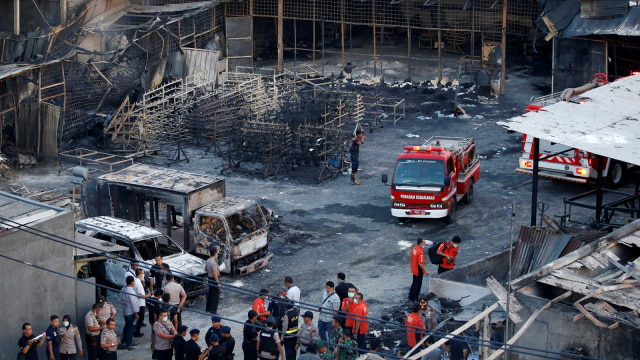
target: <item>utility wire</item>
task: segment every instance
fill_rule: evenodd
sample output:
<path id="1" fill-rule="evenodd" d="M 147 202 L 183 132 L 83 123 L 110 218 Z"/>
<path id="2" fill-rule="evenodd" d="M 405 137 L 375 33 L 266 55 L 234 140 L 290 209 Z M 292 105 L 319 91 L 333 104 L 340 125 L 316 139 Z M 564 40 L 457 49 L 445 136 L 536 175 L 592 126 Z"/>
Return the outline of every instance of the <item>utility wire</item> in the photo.
<path id="1" fill-rule="evenodd" d="M 0 219 L 5 223 L 13 223 L 15 228 L 26 232 L 67 246 L 71 246 L 95 254 L 102 254 L 105 252 L 92 246 L 82 244 L 74 240 L 70 240 L 61 236 L 18 223 L 13 220 L 0 216 Z M 506 345 L 506 351 L 508 351 L 546 358 L 555 359 L 558 357 L 547 357 L 516 349 L 524 349 L 529 351 L 540 352 L 557 355 L 568 355 L 565 353 L 538 349 L 515 345 L 506 344 L 502 342 L 482 340 L 475 337 L 460 335 L 455 335 L 455 338 L 464 340 L 473 345 L 486 346 L 494 346 L 499 347 Z M 395 322 L 370 317 L 366 317 L 368 323 L 380 325 L 392 330 L 406 331 L 413 330 L 417 333 L 424 333 L 424 329 L 417 327 L 407 325 L 403 326 Z M 62 276 L 120 293 L 123 291 L 108 286 L 91 282 L 72 276 L 64 274 L 36 265 L 0 254 L 0 257 L 14 261 Z M 208 286 L 210 284 L 201 278 L 176 270 L 171 269 L 171 273 L 175 277 L 182 278 L 197 283 Z M 260 296 L 259 292 L 251 290 L 247 290 L 227 284 L 220 283 L 229 291 L 247 295 L 253 295 Z M 312 310 L 318 310 L 317 304 L 299 302 L 301 308 Z M 429 334 L 435 337 L 443 337 L 451 334 L 450 333 L 438 331 L 431 331 Z M 178 308 L 208 316 L 209 318 L 210 314 L 199 310 L 176 306 Z M 571 356 L 579 359 L 592 360 L 600 360 L 597 358 L 571 354 Z M 132 262 L 139 262 L 138 260 L 124 256 L 117 256 L 120 258 Z M 221 318 L 231 322 L 245 324 L 235 320 L 222 317 Z M 150 268 L 149 264 L 145 263 L 139 265 L 144 268 Z M 276 297 L 270 296 L 269 301 L 279 301 Z M 327 341 L 324 343 L 343 347 L 342 345 L 331 343 Z M 299 335 L 294 336 L 304 339 L 313 340 Z M 147 299 L 136 294 L 137 298 Z M 256 326 L 257 328 L 266 329 L 265 327 L 260 327 Z M 175 276 L 176 273 L 183 276 Z M 350 316 L 343 312 L 344 316 Z M 134 296 L 128 293 L 126 295 Z M 399 358 L 394 355 L 393 358 Z"/>

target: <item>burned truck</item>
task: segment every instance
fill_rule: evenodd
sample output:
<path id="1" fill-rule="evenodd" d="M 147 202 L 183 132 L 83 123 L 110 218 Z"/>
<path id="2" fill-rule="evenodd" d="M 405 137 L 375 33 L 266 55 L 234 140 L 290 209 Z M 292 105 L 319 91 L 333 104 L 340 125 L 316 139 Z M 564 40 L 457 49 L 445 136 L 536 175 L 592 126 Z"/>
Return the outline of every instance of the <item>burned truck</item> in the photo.
<path id="1" fill-rule="evenodd" d="M 250 273 L 267 265 L 273 257 L 272 253 L 268 252 L 268 221 L 269 215 L 266 209 L 254 201 L 235 197 L 226 197 L 196 210 L 194 218 L 194 241 L 196 245 L 196 253 L 208 256 L 210 247 L 216 246 L 220 249 L 218 261 L 221 266 L 221 272 L 244 275 Z"/>
<path id="2" fill-rule="evenodd" d="M 268 221 L 266 210 L 255 201 L 226 196 L 225 179 L 216 176 L 195 174 L 143 164 L 135 164 L 127 168 L 100 176 L 95 181 L 86 183 L 87 212 L 90 217 L 99 216 L 111 216 L 135 222 L 148 224 L 151 228 L 164 227 L 164 231 L 170 237 L 174 234 L 182 238 L 184 243 L 183 248 L 203 258 L 208 258 L 211 246 L 217 246 L 219 250 L 219 263 L 221 272 L 236 274 L 247 274 L 267 265 L 274 256 L 268 252 Z M 160 216 L 161 211 L 166 212 L 166 216 Z"/>

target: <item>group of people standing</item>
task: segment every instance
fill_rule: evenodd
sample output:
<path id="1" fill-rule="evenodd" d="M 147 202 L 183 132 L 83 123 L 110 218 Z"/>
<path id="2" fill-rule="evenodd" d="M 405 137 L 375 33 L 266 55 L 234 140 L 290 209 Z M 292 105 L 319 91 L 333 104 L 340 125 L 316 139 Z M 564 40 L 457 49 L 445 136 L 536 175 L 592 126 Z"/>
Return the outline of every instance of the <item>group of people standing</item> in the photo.
<path id="1" fill-rule="evenodd" d="M 306 310 L 301 315 L 300 304 L 300 289 L 294 285 L 292 277 L 286 276 L 284 280 L 284 287 L 279 290 L 277 296 L 270 298 L 268 289 L 261 289 L 259 297 L 255 300 L 244 325 L 242 346 L 245 360 L 279 360 L 355 360 L 359 351 L 366 350 L 365 336 L 368 331 L 367 313 L 368 309 L 363 295 L 353 284 L 345 282 L 346 277 L 344 273 L 337 273 L 338 286 L 332 281 L 327 281 L 322 292 L 318 320 L 314 323 L 314 312 Z"/>

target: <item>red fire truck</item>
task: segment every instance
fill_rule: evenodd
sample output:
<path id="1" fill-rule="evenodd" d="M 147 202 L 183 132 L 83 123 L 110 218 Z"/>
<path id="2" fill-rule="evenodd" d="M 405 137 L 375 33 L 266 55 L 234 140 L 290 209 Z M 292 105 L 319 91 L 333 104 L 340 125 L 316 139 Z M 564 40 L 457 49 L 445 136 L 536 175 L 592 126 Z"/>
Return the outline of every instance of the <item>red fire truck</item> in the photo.
<path id="1" fill-rule="evenodd" d="M 473 187 L 480 177 L 480 164 L 477 156 L 475 143 L 472 138 L 434 136 L 430 138 L 421 146 L 405 146 L 403 152 L 396 158 L 396 165 L 391 183 L 391 212 L 393 216 L 401 218 L 444 218 L 445 223 L 452 223 L 455 219 L 455 212 L 458 200 L 464 199 L 465 203 L 470 204 L 473 200 Z M 386 184 L 388 180 L 387 174 L 382 174 L 382 181 Z"/>
<path id="2" fill-rule="evenodd" d="M 581 183 L 596 182 L 598 170 L 598 162 L 596 154 L 540 139 L 539 144 L 539 176 Z M 545 106 L 561 101 L 569 101 L 579 104 L 586 100 L 580 97 L 581 94 L 596 87 L 608 84 L 606 74 L 596 74 L 593 81 L 580 87 L 567 89 L 562 92 L 533 99 L 533 103 L 527 106 L 526 113 L 544 111 Z M 608 188 L 614 189 L 620 186 L 624 179 L 630 164 L 605 157 L 603 157 L 603 171 L 602 175 Z M 522 155 L 519 160 L 519 167 L 515 169 L 517 173 L 533 174 L 533 145 L 534 137 L 523 134 L 522 145 Z"/>

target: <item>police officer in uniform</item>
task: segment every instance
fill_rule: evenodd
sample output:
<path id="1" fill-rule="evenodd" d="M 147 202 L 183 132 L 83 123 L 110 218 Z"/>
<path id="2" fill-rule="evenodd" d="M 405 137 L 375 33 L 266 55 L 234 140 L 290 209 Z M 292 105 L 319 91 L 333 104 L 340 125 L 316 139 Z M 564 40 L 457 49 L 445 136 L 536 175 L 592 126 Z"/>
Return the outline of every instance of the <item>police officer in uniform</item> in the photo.
<path id="1" fill-rule="evenodd" d="M 98 301 L 101 305 L 100 311 L 98 312 L 97 317 L 101 325 L 105 325 L 107 319 L 112 318 L 110 319 L 115 319 L 117 312 L 114 305 L 110 302 L 108 302 L 104 296 L 100 296 Z"/>
<path id="2" fill-rule="evenodd" d="M 100 346 L 100 332 L 104 329 L 105 325 L 100 324 L 97 315 L 100 312 L 101 304 L 97 303 L 92 306 L 92 308 L 85 316 L 85 326 L 87 330 L 85 335 L 85 339 L 87 343 L 87 360 L 97 360 Z"/>
<path id="3" fill-rule="evenodd" d="M 269 316 L 266 320 L 267 329 L 260 331 L 257 343 L 259 359 L 264 360 L 277 360 L 279 355 L 284 359 L 284 355 L 279 333 L 274 329 L 276 324 L 275 318 Z"/>
<path id="4" fill-rule="evenodd" d="M 297 356 L 297 352 L 296 348 L 298 328 L 299 309 L 295 307 L 293 301 L 289 301 L 286 305 L 287 310 L 283 318 L 284 344 L 286 360 L 296 360 Z"/>
<path id="5" fill-rule="evenodd" d="M 76 360 L 76 354 L 83 355 L 81 336 L 78 328 L 74 325 L 70 323 L 71 321 L 70 315 L 64 315 L 63 319 L 62 326 L 57 329 L 61 337 L 60 350 L 60 360 Z"/>
<path id="6" fill-rule="evenodd" d="M 173 353 L 172 342 L 176 335 L 176 330 L 169 318 L 167 310 L 160 312 L 158 320 L 154 323 L 153 330 L 156 335 L 156 341 L 153 353 L 152 359 L 157 360 L 171 360 Z"/>
<path id="7" fill-rule="evenodd" d="M 116 323 L 114 319 L 110 318 L 106 320 L 106 328 L 102 332 L 100 336 L 100 356 L 101 360 L 117 360 L 117 348 L 119 344 L 115 330 Z"/>
<path id="8" fill-rule="evenodd" d="M 242 347 L 244 355 L 244 360 L 257 360 L 257 350 L 256 343 L 258 335 L 257 331 L 254 325 L 258 317 L 258 313 L 251 309 L 248 313 L 248 320 L 244 323 L 243 332 L 243 340 Z"/>
<path id="9" fill-rule="evenodd" d="M 208 355 L 207 360 L 220 360 L 223 352 L 224 351 L 222 347 L 219 343 L 219 337 L 217 334 L 213 333 L 208 340 L 209 342 L 209 346 L 207 350 Z"/>

